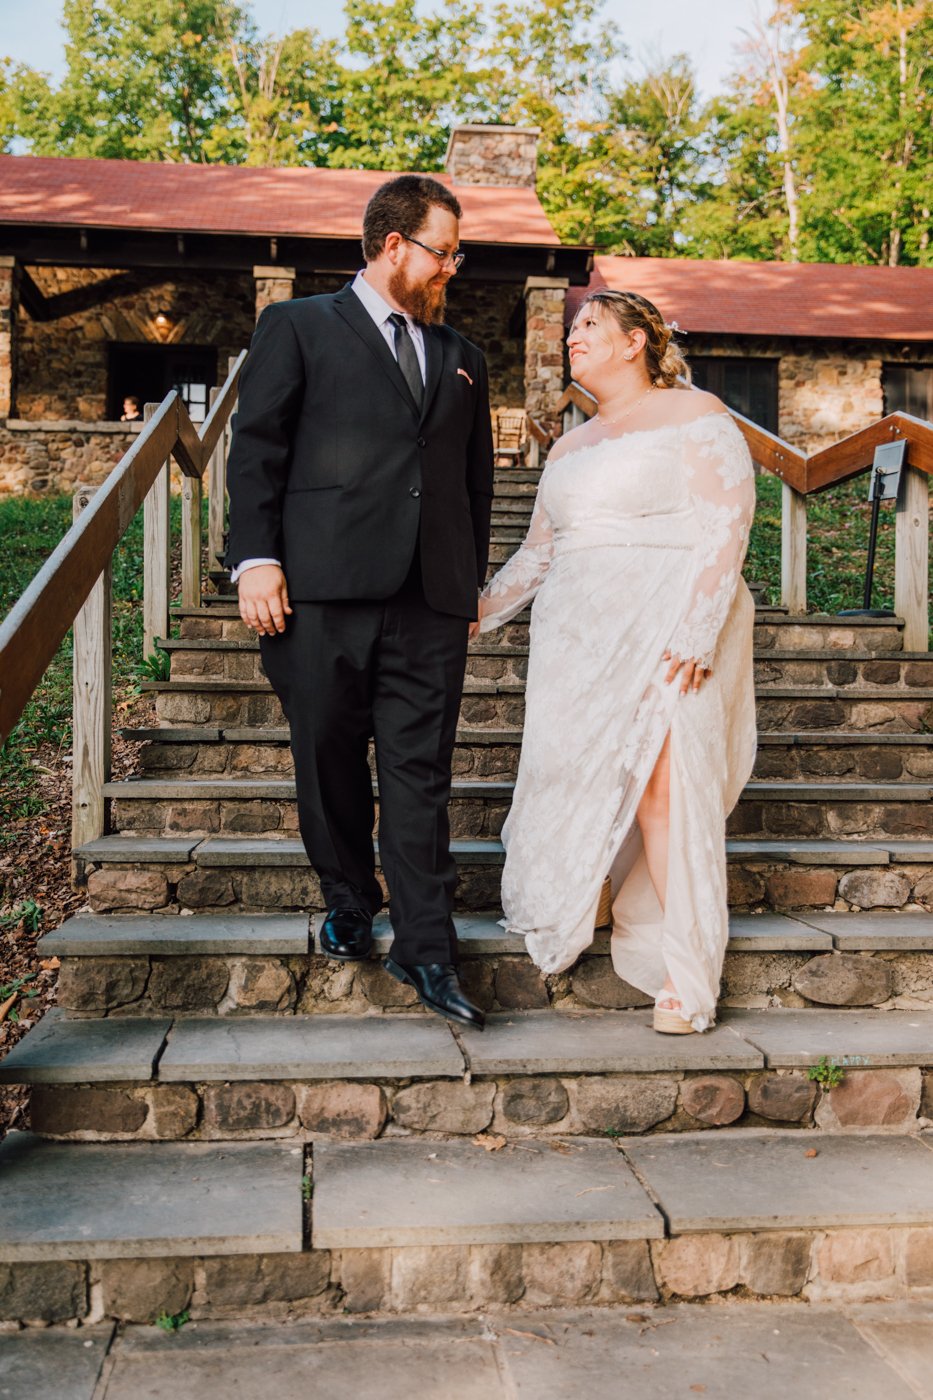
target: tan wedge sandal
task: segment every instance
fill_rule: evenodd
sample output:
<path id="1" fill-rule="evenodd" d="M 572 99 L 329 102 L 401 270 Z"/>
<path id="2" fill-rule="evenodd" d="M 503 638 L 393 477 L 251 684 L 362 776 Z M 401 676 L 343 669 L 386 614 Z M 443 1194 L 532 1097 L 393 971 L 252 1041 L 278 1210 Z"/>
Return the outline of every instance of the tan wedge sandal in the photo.
<path id="1" fill-rule="evenodd" d="M 669 993 L 661 995 L 655 1004 L 653 1016 L 653 1029 L 657 1032 L 668 1034 L 687 1034 L 696 1032 L 691 1022 L 680 1015 L 679 1011 L 675 1010 L 680 1004 L 676 997 Z"/>

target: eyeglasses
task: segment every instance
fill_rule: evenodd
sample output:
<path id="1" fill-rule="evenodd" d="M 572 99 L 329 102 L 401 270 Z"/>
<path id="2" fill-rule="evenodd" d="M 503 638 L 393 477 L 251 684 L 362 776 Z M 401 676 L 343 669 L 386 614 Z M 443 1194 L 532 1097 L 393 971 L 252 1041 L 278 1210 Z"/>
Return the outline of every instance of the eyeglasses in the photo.
<path id="1" fill-rule="evenodd" d="M 434 255 L 440 262 L 443 267 L 448 261 L 452 263 L 454 270 L 458 270 L 464 261 L 465 255 L 461 250 L 451 253 L 431 247 L 416 239 L 402 233 L 400 236 L 407 241 L 416 245 Z"/>

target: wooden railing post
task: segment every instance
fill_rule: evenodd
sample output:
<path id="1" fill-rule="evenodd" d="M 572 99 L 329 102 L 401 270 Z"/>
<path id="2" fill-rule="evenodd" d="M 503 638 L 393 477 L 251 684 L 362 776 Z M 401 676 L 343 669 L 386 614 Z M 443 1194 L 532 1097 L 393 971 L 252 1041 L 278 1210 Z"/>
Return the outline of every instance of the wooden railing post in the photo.
<path id="1" fill-rule="evenodd" d="M 896 509 L 895 546 L 895 612 L 904 619 L 903 650 L 913 652 L 926 652 L 929 648 L 929 598 L 928 571 L 929 549 L 929 480 L 925 474 L 912 465 L 904 465 Z"/>
<path id="2" fill-rule="evenodd" d="M 781 579 L 781 601 L 791 614 L 802 614 L 806 612 L 807 602 L 807 518 L 806 497 L 782 481 Z"/>
<path id="3" fill-rule="evenodd" d="M 208 569 L 215 569 L 223 551 L 223 535 L 224 529 L 227 434 L 226 427 L 219 438 L 210 458 L 208 492 Z M 221 391 L 215 388 L 210 390 L 210 400 L 211 406 Z"/>
<path id="4" fill-rule="evenodd" d="M 200 607 L 202 580 L 201 568 L 202 554 L 202 478 L 183 475 L 182 480 L 182 571 L 181 602 L 184 607 Z M 212 388 L 211 403 L 219 391 Z"/>
<path id="5" fill-rule="evenodd" d="M 103 784 L 109 780 L 111 769 L 112 686 L 111 681 L 112 644 L 111 608 L 112 600 L 112 567 L 108 561 L 74 621 L 73 644 L 73 751 L 72 774 L 72 851 L 104 834 L 106 827 L 106 800 L 103 795 Z M 97 487 L 79 488 L 73 499 L 73 521 L 77 519 L 92 500 Z M 77 875 L 77 862 L 73 862 L 73 874 Z"/>
<path id="6" fill-rule="evenodd" d="M 169 628 L 170 557 L 170 460 L 167 460 L 155 479 L 144 502 L 143 659 L 149 657 L 155 650 L 156 638 L 168 638 Z M 145 404 L 144 419 L 149 420 L 158 408 L 156 404 Z"/>

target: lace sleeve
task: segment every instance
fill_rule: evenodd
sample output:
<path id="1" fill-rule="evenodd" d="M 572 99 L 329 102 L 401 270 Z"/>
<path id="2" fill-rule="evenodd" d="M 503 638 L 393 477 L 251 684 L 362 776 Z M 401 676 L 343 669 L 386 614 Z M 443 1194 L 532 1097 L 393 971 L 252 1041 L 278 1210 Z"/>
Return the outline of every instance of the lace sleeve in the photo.
<path id="1" fill-rule="evenodd" d="M 746 551 L 755 502 L 754 472 L 750 454 L 740 429 L 729 414 L 715 412 L 701 417 L 686 426 L 684 434 L 684 462 L 699 533 L 699 559 L 689 607 L 668 644 L 673 655 L 684 660 L 695 659 L 702 667 L 711 668 L 717 641 L 734 599 Z"/>
<path id="2" fill-rule="evenodd" d="M 553 553 L 553 526 L 542 499 L 543 472 L 539 485 L 537 496 L 528 531 L 520 548 L 493 577 L 482 591 L 481 597 L 484 602 L 479 632 L 489 631 L 506 623 L 531 601 L 543 581 L 550 566 Z"/>

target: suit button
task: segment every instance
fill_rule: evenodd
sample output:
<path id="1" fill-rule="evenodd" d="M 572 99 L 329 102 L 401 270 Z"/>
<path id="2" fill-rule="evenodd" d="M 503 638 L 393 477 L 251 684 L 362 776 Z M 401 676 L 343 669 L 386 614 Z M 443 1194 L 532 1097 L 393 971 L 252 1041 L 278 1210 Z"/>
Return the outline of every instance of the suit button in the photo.
<path id="1" fill-rule="evenodd" d="M 417 445 L 421 448 L 426 447 L 426 441 L 424 437 L 419 437 L 417 440 Z"/>
<path id="2" fill-rule="evenodd" d="M 410 490 L 410 496 L 414 498 L 419 498 L 421 495 L 421 489 L 413 486 Z"/>

